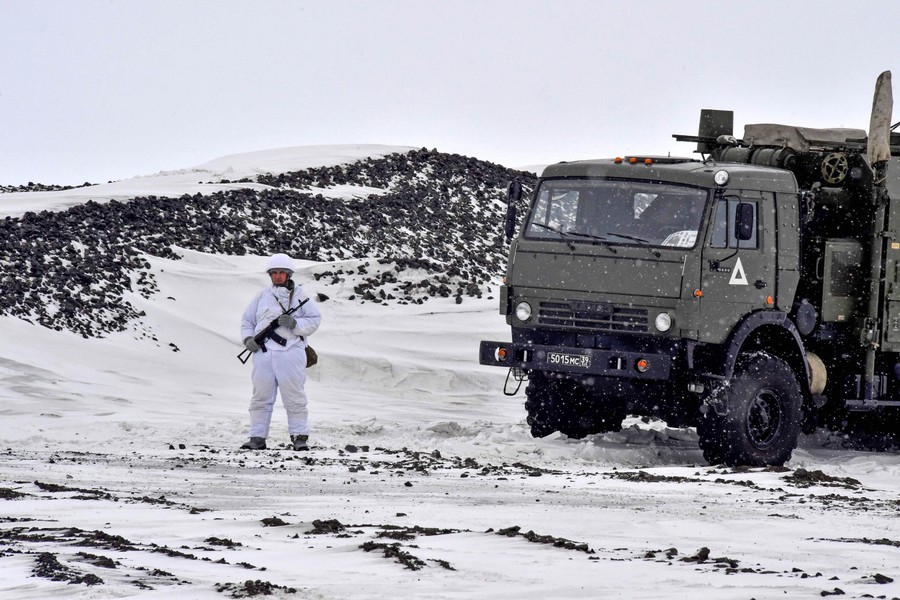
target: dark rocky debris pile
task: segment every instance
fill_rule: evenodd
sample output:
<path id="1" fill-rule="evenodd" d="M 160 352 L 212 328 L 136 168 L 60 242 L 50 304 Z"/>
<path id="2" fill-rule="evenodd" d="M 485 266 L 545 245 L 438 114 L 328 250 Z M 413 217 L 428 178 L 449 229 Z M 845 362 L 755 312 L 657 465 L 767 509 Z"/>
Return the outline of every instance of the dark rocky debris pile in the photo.
<path id="1" fill-rule="evenodd" d="M 128 291 L 148 297 L 158 291 L 146 255 L 178 259 L 177 248 L 232 255 L 287 253 L 298 259 L 321 261 L 368 259 L 360 266 L 340 268 L 320 274 L 326 283 L 350 279 L 354 282 L 351 300 L 385 303 L 419 303 L 436 296 L 461 298 L 481 295 L 487 283 L 503 271 L 507 249 L 502 232 L 506 186 L 511 179 L 520 179 L 528 189 L 534 185 L 534 175 L 472 158 L 423 149 L 345 165 L 258 177 L 259 182 L 273 187 L 262 191 L 247 189 L 179 197 L 138 197 L 126 202 L 86 203 L 61 212 L 42 211 L 0 221 L 0 314 L 12 315 L 56 330 L 69 329 L 89 338 L 135 327 L 141 314 L 124 298 Z M 353 200 L 328 198 L 320 192 L 337 185 L 359 186 L 360 194 Z"/>
<path id="2" fill-rule="evenodd" d="M 79 188 L 85 187 L 89 187 L 96 184 L 85 182 L 83 184 L 75 186 L 53 185 L 48 185 L 32 182 L 28 182 L 28 184 L 16 186 L 8 186 L 0 185 L 0 193 L 29 192 L 56 191 Z"/>

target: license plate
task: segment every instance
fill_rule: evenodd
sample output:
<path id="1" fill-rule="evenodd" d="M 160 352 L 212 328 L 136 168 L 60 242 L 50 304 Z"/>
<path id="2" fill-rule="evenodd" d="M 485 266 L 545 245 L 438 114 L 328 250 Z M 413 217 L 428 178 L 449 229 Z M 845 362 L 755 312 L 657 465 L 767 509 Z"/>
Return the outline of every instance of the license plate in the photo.
<path id="1" fill-rule="evenodd" d="M 591 365 L 591 357 L 588 355 L 577 355 L 553 352 L 548 352 L 547 357 L 548 363 L 552 365 L 569 366 L 584 368 L 589 368 Z"/>

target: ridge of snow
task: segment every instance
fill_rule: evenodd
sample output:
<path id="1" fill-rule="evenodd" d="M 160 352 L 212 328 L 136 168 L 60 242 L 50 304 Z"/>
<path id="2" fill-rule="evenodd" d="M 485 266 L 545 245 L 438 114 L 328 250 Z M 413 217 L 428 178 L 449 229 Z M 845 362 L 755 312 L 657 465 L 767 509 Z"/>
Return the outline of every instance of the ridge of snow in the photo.
<path id="1" fill-rule="evenodd" d="M 286 172 L 351 163 L 368 158 L 379 158 L 394 153 L 405 153 L 415 147 L 370 144 L 366 145 L 349 145 L 299 146 L 226 155 L 190 168 L 166 171 L 85 187 L 53 191 L 0 193 L 0 217 L 19 217 L 28 212 L 61 211 L 92 200 L 98 203 L 105 203 L 112 200 L 123 201 L 142 196 L 179 197 L 183 195 L 206 194 L 240 188 L 267 189 L 266 185 L 255 183 L 224 183 L 268 173 L 275 175 Z M 366 194 L 364 189 L 359 195 Z"/>

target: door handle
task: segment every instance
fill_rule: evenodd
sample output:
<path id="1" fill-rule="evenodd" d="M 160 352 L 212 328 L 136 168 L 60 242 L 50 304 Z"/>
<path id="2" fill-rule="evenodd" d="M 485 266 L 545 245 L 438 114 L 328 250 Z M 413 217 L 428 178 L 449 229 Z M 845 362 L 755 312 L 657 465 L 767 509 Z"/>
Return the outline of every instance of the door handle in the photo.
<path id="1" fill-rule="evenodd" d="M 754 287 L 758 289 L 762 289 L 766 287 L 767 287 L 767 283 L 762 280 L 758 280 L 754 283 Z"/>

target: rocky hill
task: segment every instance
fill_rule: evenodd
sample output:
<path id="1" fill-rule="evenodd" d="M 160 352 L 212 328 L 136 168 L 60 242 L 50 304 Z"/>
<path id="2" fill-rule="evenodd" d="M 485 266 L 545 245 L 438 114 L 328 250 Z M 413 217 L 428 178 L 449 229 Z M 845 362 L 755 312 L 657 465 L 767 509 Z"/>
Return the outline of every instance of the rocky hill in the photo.
<path id="1" fill-rule="evenodd" d="M 256 177 L 258 182 L 272 187 L 263 190 L 245 189 L 182 197 L 136 197 L 129 201 L 100 204 L 91 201 L 60 212 L 25 213 L 21 218 L 6 217 L 0 224 L 0 314 L 12 315 L 56 330 L 68 329 L 89 337 L 127 329 L 142 316 L 124 297 L 129 290 L 148 297 L 158 291 L 146 255 L 178 259 L 177 248 L 232 255 L 287 253 L 298 259 L 327 262 L 351 259 L 372 259 L 348 271 L 339 265 L 318 275 L 330 281 L 353 279 L 352 301 L 383 303 L 421 303 L 434 296 L 462 298 L 482 295 L 485 285 L 503 271 L 507 249 L 502 232 L 506 185 L 514 177 L 532 188 L 535 175 L 471 158 L 422 149 L 338 166 Z"/>

